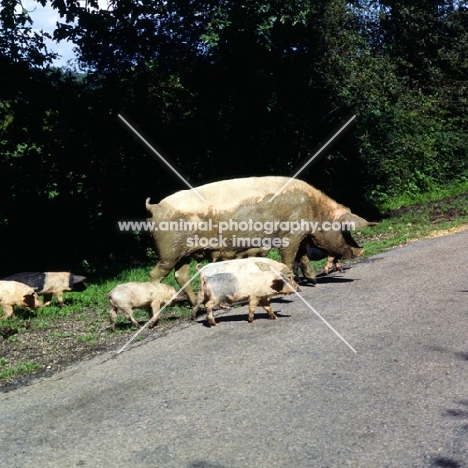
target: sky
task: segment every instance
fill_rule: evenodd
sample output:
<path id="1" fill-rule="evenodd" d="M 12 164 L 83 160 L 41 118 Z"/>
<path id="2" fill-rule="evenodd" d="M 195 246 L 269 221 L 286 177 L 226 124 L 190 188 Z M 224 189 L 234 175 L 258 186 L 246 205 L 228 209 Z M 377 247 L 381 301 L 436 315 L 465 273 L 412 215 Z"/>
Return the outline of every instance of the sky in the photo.
<path id="1" fill-rule="evenodd" d="M 59 13 L 49 5 L 44 7 L 34 0 L 22 0 L 22 4 L 28 11 L 30 16 L 33 21 L 32 29 L 37 30 L 42 30 L 51 34 L 51 36 L 56 28 L 56 22 L 65 20 L 60 18 Z M 75 45 L 68 41 L 62 41 L 58 43 L 50 40 L 46 40 L 47 47 L 52 51 L 58 53 L 61 57 L 54 61 L 53 65 L 58 67 L 62 66 L 66 66 L 68 60 L 74 59 L 75 55 L 73 51 L 74 46 Z M 104 0 L 100 0 L 99 3 L 102 4 L 102 8 L 107 7 L 107 2 Z"/>

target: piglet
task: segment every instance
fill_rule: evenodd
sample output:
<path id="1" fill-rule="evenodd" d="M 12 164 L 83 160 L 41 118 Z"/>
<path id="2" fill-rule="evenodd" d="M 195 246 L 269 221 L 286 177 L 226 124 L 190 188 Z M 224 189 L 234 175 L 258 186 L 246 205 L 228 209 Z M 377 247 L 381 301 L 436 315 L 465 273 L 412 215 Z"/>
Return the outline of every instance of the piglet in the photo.
<path id="1" fill-rule="evenodd" d="M 15 281 L 20 282 L 34 288 L 36 292 L 44 297 L 45 306 L 50 305 L 54 295 L 57 299 L 60 308 L 64 306 L 63 293 L 68 291 L 81 292 L 87 289 L 87 285 L 84 276 L 75 275 L 69 272 L 21 272 L 3 279 L 6 281 Z"/>
<path id="2" fill-rule="evenodd" d="M 248 301 L 249 307 L 248 322 L 253 322 L 255 309 L 259 305 L 265 309 L 272 320 L 278 318 L 270 306 L 270 298 L 280 294 L 290 294 L 298 291 L 298 286 L 293 278 L 293 274 L 285 264 L 268 259 L 252 258 L 231 260 L 207 265 L 200 270 L 200 291 L 196 305 L 192 308 L 192 320 L 196 319 L 197 312 L 202 306 L 206 307 L 208 324 L 213 326 L 217 324 L 213 315 L 213 308 L 227 303 L 232 304 L 236 302 Z"/>
<path id="3" fill-rule="evenodd" d="M 132 314 L 133 309 L 142 308 L 146 308 L 150 317 L 149 327 L 153 327 L 159 317 L 160 311 L 160 307 L 165 304 L 170 306 L 177 293 L 175 289 L 165 284 L 152 282 L 128 282 L 116 286 L 108 295 L 111 307 L 110 312 L 110 327 L 115 332 L 115 322 L 118 310 L 122 310 L 126 318 L 130 320 L 136 328 L 140 328 L 140 326 L 134 318 Z"/>
<path id="4" fill-rule="evenodd" d="M 30 287 L 22 283 L 14 281 L 0 281 L 0 305 L 3 310 L 3 314 L 0 318 L 0 320 L 6 319 L 14 315 L 13 306 L 26 307 L 24 308 L 33 309 L 44 306 L 42 302 L 35 291 Z"/>

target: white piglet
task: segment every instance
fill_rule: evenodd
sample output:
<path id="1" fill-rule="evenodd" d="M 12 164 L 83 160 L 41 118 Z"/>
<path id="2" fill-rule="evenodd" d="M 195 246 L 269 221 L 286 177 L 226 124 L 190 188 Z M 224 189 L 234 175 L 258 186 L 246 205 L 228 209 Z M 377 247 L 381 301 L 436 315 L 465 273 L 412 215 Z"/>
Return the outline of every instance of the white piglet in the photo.
<path id="1" fill-rule="evenodd" d="M 140 326 L 133 316 L 133 309 L 146 308 L 150 317 L 149 327 L 153 327 L 159 317 L 161 305 L 171 305 L 171 300 L 175 297 L 177 293 L 175 289 L 165 284 L 152 282 L 128 282 L 116 286 L 108 295 L 111 307 L 110 314 L 110 327 L 115 332 L 115 322 L 118 311 L 122 310 L 126 318 L 130 320 L 138 329 Z"/>

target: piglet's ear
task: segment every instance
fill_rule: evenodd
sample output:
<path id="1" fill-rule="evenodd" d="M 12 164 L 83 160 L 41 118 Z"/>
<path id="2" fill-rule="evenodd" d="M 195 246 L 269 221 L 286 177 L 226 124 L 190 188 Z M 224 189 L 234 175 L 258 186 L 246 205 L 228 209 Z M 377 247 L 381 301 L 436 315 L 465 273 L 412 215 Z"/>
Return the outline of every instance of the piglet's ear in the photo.
<path id="1" fill-rule="evenodd" d="M 28 293 L 23 296 L 24 303 L 27 304 L 28 307 L 32 307 L 33 309 L 35 301 L 34 300 L 34 293 Z"/>
<path id="2" fill-rule="evenodd" d="M 274 279 L 271 285 L 271 288 L 276 291 L 281 291 L 284 285 L 283 280 L 279 279 Z"/>
<path id="3" fill-rule="evenodd" d="M 379 223 L 374 222 L 370 222 L 352 213 L 345 213 L 336 220 L 342 224 L 344 230 L 349 230 L 358 229 L 370 226 L 374 226 Z"/>

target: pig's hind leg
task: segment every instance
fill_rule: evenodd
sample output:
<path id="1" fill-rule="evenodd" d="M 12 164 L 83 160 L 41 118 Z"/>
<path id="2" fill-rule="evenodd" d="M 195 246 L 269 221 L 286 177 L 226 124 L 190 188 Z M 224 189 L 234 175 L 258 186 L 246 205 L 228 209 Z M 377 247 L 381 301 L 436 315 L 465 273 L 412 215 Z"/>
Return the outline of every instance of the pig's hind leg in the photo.
<path id="1" fill-rule="evenodd" d="M 205 307 L 204 303 L 205 299 L 204 293 L 202 289 L 198 294 L 197 302 L 192 308 L 191 316 L 191 320 L 196 320 L 197 313 L 201 307 Z"/>
<path id="2" fill-rule="evenodd" d="M 259 303 L 259 299 L 256 297 L 251 297 L 249 300 L 248 305 L 249 311 L 248 318 L 248 322 L 251 323 L 254 321 L 254 315 L 256 308 Z"/>
<path id="3" fill-rule="evenodd" d="M 117 307 L 111 304 L 111 308 L 109 313 L 110 325 L 111 330 L 115 332 L 115 325 L 117 314 Z"/>
<path id="4" fill-rule="evenodd" d="M 138 329 L 141 328 L 139 324 L 135 318 L 133 316 L 133 312 L 131 308 L 125 308 L 127 309 L 123 309 L 124 314 L 127 319 L 131 321 L 134 326 Z"/>
<path id="5" fill-rule="evenodd" d="M 205 305 L 207 313 L 207 320 L 209 325 L 212 326 L 216 326 L 217 324 L 214 318 L 213 313 L 213 308 L 217 305 L 219 305 L 214 301 L 208 301 Z"/>
<path id="6" fill-rule="evenodd" d="M 64 307 L 65 306 L 63 297 L 63 293 L 64 292 L 60 291 L 56 293 L 56 297 L 60 307 Z"/>

